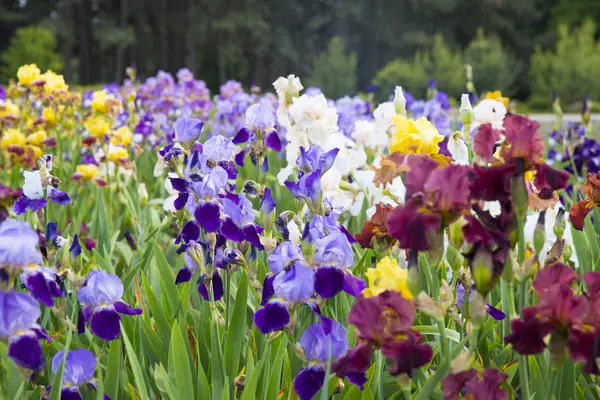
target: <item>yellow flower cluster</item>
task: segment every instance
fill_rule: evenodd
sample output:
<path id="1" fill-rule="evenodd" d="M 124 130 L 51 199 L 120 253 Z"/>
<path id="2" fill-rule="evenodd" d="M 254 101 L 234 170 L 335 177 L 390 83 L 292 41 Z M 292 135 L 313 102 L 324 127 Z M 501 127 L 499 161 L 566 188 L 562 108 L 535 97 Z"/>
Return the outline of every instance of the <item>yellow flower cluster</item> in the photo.
<path id="1" fill-rule="evenodd" d="M 396 129 L 392 144 L 390 146 L 391 152 L 398 152 L 406 154 L 414 154 L 418 153 L 429 154 L 439 154 L 439 144 L 443 138 L 433 124 L 424 117 L 414 120 L 401 115 L 395 115 L 393 118 Z"/>
<path id="2" fill-rule="evenodd" d="M 407 269 L 401 268 L 396 260 L 387 256 L 379 261 L 375 268 L 368 268 L 365 274 L 368 280 L 368 288 L 362 292 L 365 297 L 369 297 L 376 296 L 387 290 L 400 292 L 405 299 L 412 299 L 413 297 L 408 287 L 408 273 Z"/>
<path id="3" fill-rule="evenodd" d="M 102 116 L 94 116 L 87 119 L 84 125 L 85 127 L 91 134 L 99 139 L 101 139 L 108 133 L 110 129 L 110 125 L 108 121 Z"/>
<path id="4" fill-rule="evenodd" d="M 100 172 L 98 167 L 96 165 L 92 164 L 81 164 L 76 167 L 76 171 L 80 176 L 81 174 L 81 179 L 84 181 L 88 181 L 99 176 Z"/>

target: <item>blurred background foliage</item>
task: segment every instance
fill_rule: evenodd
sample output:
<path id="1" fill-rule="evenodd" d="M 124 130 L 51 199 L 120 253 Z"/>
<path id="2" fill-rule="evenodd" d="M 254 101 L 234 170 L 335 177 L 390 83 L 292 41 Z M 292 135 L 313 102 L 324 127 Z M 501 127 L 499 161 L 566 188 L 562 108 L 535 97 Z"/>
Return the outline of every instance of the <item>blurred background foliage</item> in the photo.
<path id="1" fill-rule="evenodd" d="M 600 0 L 401 0 L 256 0 L 0 0 L 0 81 L 6 83 L 21 62 L 32 62 L 63 71 L 68 82 L 85 85 L 122 80 L 127 66 L 135 63 L 140 77 L 152 76 L 160 69 L 173 72 L 186 65 L 213 90 L 228 79 L 236 79 L 247 85 L 254 83 L 267 89 L 275 77 L 291 73 L 308 78 L 311 85 L 320 86 L 330 95 L 351 94 L 364 89 L 373 81 L 380 86 L 379 94 L 384 99 L 393 85 L 402 84 L 418 94 L 423 94 L 430 78 L 436 78 L 439 86 L 456 97 L 464 88 L 464 71 L 457 64 L 472 63 L 476 88 L 481 91 L 499 88 L 517 99 L 549 104 L 551 89 L 557 89 L 564 100 L 577 101 L 588 95 L 600 100 L 600 82 L 597 68 L 600 51 L 596 26 L 584 19 L 600 20 Z"/>

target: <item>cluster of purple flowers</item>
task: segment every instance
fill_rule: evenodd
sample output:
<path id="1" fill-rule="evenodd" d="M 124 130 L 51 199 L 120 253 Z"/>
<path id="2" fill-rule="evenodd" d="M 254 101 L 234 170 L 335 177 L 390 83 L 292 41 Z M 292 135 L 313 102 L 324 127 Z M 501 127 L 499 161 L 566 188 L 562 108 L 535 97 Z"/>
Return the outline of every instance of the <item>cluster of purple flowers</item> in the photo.
<path id="1" fill-rule="evenodd" d="M 281 151 L 281 144 L 277 133 L 274 129 L 274 111 L 266 102 L 252 105 L 246 112 L 245 124 L 233 139 L 215 134 L 203 144 L 197 142 L 203 128 L 201 120 L 183 117 L 175 122 L 175 140 L 160 151 L 161 156 L 173 166 L 181 162 L 183 168 L 176 168 L 179 173 L 170 178 L 171 185 L 179 193 L 173 205 L 176 211 L 184 210 L 189 217 L 176 241 L 180 246 L 178 252 L 183 253 L 187 265 L 178 272 L 176 283 L 191 281 L 194 271 L 200 271 L 198 290 L 205 300 L 209 300 L 211 296 L 208 286 L 212 287 L 212 298 L 218 301 L 223 295 L 223 285 L 218 269 L 244 263 L 244 257 L 235 245 L 247 243 L 251 245 L 253 254 L 258 250 L 265 250 L 260 236 L 264 229 L 256 223 L 257 215 L 250 200 L 246 196 L 262 196 L 261 209 L 264 215 L 269 215 L 275 210 L 275 203 L 268 188 L 261 189 L 259 194 L 254 182 L 246 183 L 239 194 L 235 192 L 239 189 L 235 182 L 238 173 L 236 164 L 243 165 L 246 152 L 250 152 L 253 162 L 264 159 L 267 166 L 265 151 L 269 148 Z M 241 152 L 236 144 L 249 143 Z"/>
<path id="2" fill-rule="evenodd" d="M 338 125 L 340 129 L 346 136 L 350 137 L 354 131 L 355 127 L 355 122 L 358 120 L 372 120 L 372 106 L 371 102 L 358 96 L 351 97 L 346 96 L 335 101 L 335 105 L 339 116 L 338 121 Z"/>
<path id="3" fill-rule="evenodd" d="M 547 160 L 548 164 L 557 164 L 564 165 L 564 169 L 570 173 L 583 178 L 588 172 L 595 173 L 600 172 L 600 143 L 596 140 L 586 135 L 586 129 L 581 123 L 567 123 L 562 129 L 551 131 L 548 141 L 550 146 L 547 155 Z"/>
<path id="4" fill-rule="evenodd" d="M 321 177 L 333 164 L 338 149 L 325 153 L 317 146 L 302 150 L 297 162 L 299 178 L 297 182 L 286 181 L 286 185 L 294 197 L 306 205 L 305 227 L 301 238 L 291 238 L 284 220 L 296 224 L 294 216 L 287 212 L 277 218 L 283 240 L 268 257 L 269 272 L 264 280 L 261 307 L 254 315 L 254 321 L 258 329 L 265 334 L 280 330 L 293 331 L 296 324 L 296 313 L 300 307 L 307 304 L 318 319 L 303 332 L 300 342 L 309 366 L 301 370 L 294 383 L 294 388 L 302 400 L 312 399 L 324 383 L 326 362 L 341 359 L 347 352 L 346 330 L 337 322 L 325 317 L 320 311 L 327 301 L 342 291 L 357 297 L 365 287 L 365 282 L 353 275 L 350 270 L 354 259 L 352 244 L 355 240 L 338 221 L 340 209 L 335 206 L 332 199 L 322 199 Z M 359 373 L 356 383 L 362 385 L 366 378 Z"/>

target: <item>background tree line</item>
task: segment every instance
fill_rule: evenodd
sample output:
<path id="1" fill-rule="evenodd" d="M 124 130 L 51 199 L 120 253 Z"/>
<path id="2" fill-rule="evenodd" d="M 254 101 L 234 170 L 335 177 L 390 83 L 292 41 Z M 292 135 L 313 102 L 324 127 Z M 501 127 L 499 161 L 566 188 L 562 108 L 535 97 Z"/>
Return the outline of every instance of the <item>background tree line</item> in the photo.
<path id="1" fill-rule="evenodd" d="M 464 71 L 457 64 L 472 62 L 476 87 L 482 89 L 500 88 L 517 98 L 543 99 L 554 87 L 574 101 L 587 94 L 600 97 L 600 50 L 595 25 L 582 23 L 585 17 L 600 21 L 600 2 L 595 0 L 121 0 L 0 0 L 0 81 L 13 77 L 19 63 L 33 62 L 62 71 L 69 82 L 83 84 L 122 81 L 126 67 L 134 62 L 141 78 L 153 75 L 160 69 L 173 72 L 186 65 L 213 90 L 229 78 L 266 87 L 279 75 L 294 73 L 327 90 L 331 97 L 363 90 L 372 82 L 380 84 L 382 97 L 391 85 L 402 82 L 413 91 L 423 90 L 430 78 L 436 78 L 442 87 L 455 96 L 464 88 Z"/>

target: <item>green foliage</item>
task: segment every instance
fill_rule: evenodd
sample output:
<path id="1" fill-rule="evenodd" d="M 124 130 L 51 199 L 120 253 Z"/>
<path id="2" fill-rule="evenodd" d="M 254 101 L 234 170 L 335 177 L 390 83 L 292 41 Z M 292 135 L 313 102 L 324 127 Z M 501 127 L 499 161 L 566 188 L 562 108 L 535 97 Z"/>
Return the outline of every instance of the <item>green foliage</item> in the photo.
<path id="1" fill-rule="evenodd" d="M 506 95 L 510 95 L 513 85 L 518 74 L 522 69 L 521 65 L 517 64 L 513 56 L 504 49 L 498 36 L 493 34 L 487 35 L 481 27 L 477 32 L 477 36 L 469 44 L 464 53 L 465 62 L 471 65 L 473 70 L 473 79 L 476 90 L 481 93 L 485 91 L 501 90 Z"/>
<path id="2" fill-rule="evenodd" d="M 356 91 L 357 76 L 356 72 L 357 64 L 357 58 L 355 53 L 346 54 L 344 47 L 344 42 L 341 38 L 333 37 L 328 44 L 327 52 L 319 54 L 314 58 L 311 74 L 307 81 L 310 86 L 315 86 L 320 88 L 332 98 L 339 98 L 352 93 Z"/>
<path id="3" fill-rule="evenodd" d="M 398 59 L 390 62 L 379 71 L 374 81 L 387 96 L 389 89 L 399 84 L 414 95 L 421 98 L 425 96 L 428 83 L 430 79 L 436 79 L 439 88 L 447 92 L 453 97 L 457 97 L 463 90 L 465 83 L 465 79 L 462 67 L 464 63 L 462 53 L 450 47 L 445 41 L 441 34 L 437 34 L 434 38 L 431 47 L 423 51 L 418 51 L 412 60 Z"/>
<path id="4" fill-rule="evenodd" d="M 543 50 L 539 45 L 531 59 L 530 75 L 534 94 L 532 100 L 533 104 L 543 103 L 550 104 L 552 90 L 556 90 L 564 103 L 568 104 L 577 101 L 581 101 L 585 96 L 600 97 L 600 57 L 600 43 L 595 37 L 597 28 L 594 22 L 588 19 L 578 28 L 570 29 L 565 25 L 561 25 L 558 31 L 559 37 L 553 49 Z"/>
<path id="5" fill-rule="evenodd" d="M 50 69 L 56 72 L 62 72 L 63 68 L 63 63 L 62 59 L 56 50 L 57 46 L 56 38 L 51 30 L 41 26 L 28 26 L 16 30 L 14 36 L 11 38 L 9 47 L 0 55 L 0 79 L 4 81 L 15 77 L 19 67 L 24 64 L 36 63 L 42 72 Z"/>

